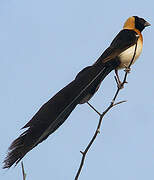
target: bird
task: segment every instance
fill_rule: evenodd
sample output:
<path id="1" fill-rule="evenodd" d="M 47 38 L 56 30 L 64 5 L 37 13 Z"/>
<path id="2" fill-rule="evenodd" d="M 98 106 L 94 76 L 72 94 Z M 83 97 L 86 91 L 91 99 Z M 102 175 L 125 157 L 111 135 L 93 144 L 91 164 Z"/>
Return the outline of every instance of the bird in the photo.
<path id="1" fill-rule="evenodd" d="M 13 141 L 9 148 L 6 156 L 3 162 L 4 164 L 3 168 L 9 168 L 13 165 L 17 165 L 22 158 L 31 150 L 39 144 L 46 139 L 61 126 L 78 104 L 83 104 L 88 102 L 93 96 L 96 93 L 105 77 L 112 71 L 114 70 L 116 74 L 119 84 L 120 80 L 118 76 L 118 70 L 128 67 L 131 61 L 134 54 L 135 53 L 134 59 L 132 63 L 133 64 L 141 54 L 143 45 L 143 38 L 141 34 L 145 27 L 150 26 L 149 22 L 142 18 L 137 16 L 130 16 L 125 22 L 123 28 L 117 35 L 113 40 L 109 46 L 101 55 L 96 61 L 95 63 L 82 69 L 77 75 L 74 80 L 67 85 L 57 93 L 47 102 L 41 107 L 27 124 L 22 127 L 22 129 L 26 129 L 18 138 Z M 136 48 L 136 54 L 135 51 L 135 46 Z"/>

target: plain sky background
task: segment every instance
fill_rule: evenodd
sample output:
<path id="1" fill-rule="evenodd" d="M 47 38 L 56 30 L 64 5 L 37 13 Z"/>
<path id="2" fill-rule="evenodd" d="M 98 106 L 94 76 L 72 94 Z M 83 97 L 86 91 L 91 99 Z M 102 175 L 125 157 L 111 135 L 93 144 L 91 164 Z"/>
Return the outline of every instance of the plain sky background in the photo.
<path id="1" fill-rule="evenodd" d="M 79 179 L 84 180 L 104 179 L 107 180 L 153 180 L 154 178 L 154 43 L 154 35 L 153 31 L 154 19 L 154 4 L 153 0 L 145 1 L 131 0 L 127 1 L 121 0 L 112 1 L 94 0 L 59 0 L 55 1 L 51 0 L 11 0 L 0 0 L 0 80 L 1 84 L 0 93 L 1 124 L 0 129 L 0 161 L 1 167 L 10 143 L 21 134 L 20 128 L 26 124 L 40 107 L 44 103 L 58 91 L 71 81 L 81 69 L 95 62 L 100 55 L 109 45 L 112 40 L 121 29 L 125 21 L 129 16 L 136 15 L 143 17 L 153 25 L 143 31 L 144 41 L 144 45 L 143 52 L 136 64 L 133 66 L 128 78 L 128 83 L 119 95 L 118 100 L 128 100 L 128 102 L 120 105 L 112 109 L 105 117 L 101 128 L 101 132 L 88 154 L 83 170 Z M 63 180 L 70 180 L 74 179 L 76 173 L 81 159 L 81 155 L 79 151 L 84 149 L 94 132 L 98 122 L 98 115 L 94 112 L 85 104 L 77 107 L 63 125 L 45 141 L 39 145 L 24 157 L 24 164 L 27 175 L 27 180 L 40 180 L 44 179 Z M 113 77 L 115 73 L 111 73 L 102 84 L 98 93 L 94 96 L 90 102 L 101 112 L 108 106 L 116 90 L 116 85 Z M 9 170 L 4 170 L 0 169 L 0 179 L 7 180 L 14 179 L 12 180 L 22 179 L 21 168 L 21 163 L 16 167 Z"/>

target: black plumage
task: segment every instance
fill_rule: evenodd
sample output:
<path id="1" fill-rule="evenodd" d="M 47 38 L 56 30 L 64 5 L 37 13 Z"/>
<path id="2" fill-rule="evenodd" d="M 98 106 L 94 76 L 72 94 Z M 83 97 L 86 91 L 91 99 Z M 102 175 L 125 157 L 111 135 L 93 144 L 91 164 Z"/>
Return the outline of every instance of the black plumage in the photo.
<path id="1" fill-rule="evenodd" d="M 75 79 L 61 90 L 42 106 L 39 110 L 34 116 L 23 128 L 28 128 L 15 140 L 14 140 L 9 148 L 8 154 L 4 161 L 4 168 L 10 168 L 13 164 L 17 164 L 28 152 L 44 140 L 51 134 L 60 126 L 61 126 L 76 106 L 89 101 L 91 97 L 95 94 L 104 78 L 113 70 L 116 69 L 127 61 L 131 61 L 132 56 L 127 57 L 128 52 L 127 51 L 137 43 L 139 42 L 138 47 L 141 46 L 138 51 L 138 56 L 140 55 L 142 48 L 142 35 L 140 34 L 138 29 L 135 29 L 135 23 L 138 23 L 137 26 L 143 29 L 143 26 L 147 27 L 149 23 L 145 21 L 138 19 L 138 17 L 130 17 L 126 22 L 123 29 L 118 34 L 114 39 L 111 44 L 98 59 L 92 66 L 88 66 L 78 73 Z M 126 53 L 121 56 L 121 52 L 122 53 L 126 51 Z M 131 51 L 135 52 L 133 49 Z"/>

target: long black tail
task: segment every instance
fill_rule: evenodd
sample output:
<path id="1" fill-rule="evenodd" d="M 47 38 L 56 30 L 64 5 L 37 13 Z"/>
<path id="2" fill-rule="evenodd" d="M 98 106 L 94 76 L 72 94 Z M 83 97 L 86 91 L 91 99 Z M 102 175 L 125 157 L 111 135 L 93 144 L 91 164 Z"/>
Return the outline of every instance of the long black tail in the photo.
<path id="1" fill-rule="evenodd" d="M 61 126 L 76 106 L 79 104 L 87 101 L 94 95 L 103 79 L 114 69 L 118 66 L 118 62 L 112 60 L 109 64 L 101 65 L 103 66 L 97 65 L 90 66 L 86 68 L 79 72 L 75 79 L 69 84 L 61 90 L 46 103 L 39 110 L 34 116 L 23 128 L 29 128 L 25 132 L 20 135 L 16 140 L 14 140 L 9 148 L 7 157 L 5 159 L 3 168 L 10 168 L 14 163 L 17 164 L 26 154 L 28 152 L 44 140 L 60 126 Z"/>

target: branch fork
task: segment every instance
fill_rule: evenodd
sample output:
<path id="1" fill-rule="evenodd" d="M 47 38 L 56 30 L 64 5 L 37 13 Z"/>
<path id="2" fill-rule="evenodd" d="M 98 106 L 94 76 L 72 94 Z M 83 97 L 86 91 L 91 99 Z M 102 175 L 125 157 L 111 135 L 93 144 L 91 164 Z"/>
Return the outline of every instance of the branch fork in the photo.
<path id="1" fill-rule="evenodd" d="M 125 84 L 128 82 L 126 81 L 128 73 L 130 73 L 131 68 L 130 68 L 134 60 L 136 53 L 137 46 L 137 42 L 136 41 L 134 53 L 131 61 L 128 67 L 125 67 L 125 72 L 124 77 L 122 82 L 120 82 L 118 78 L 116 76 L 114 77 L 117 84 L 117 89 L 113 98 L 109 106 L 101 113 L 94 107 L 88 102 L 87 103 L 90 107 L 91 108 L 99 115 L 99 120 L 96 130 L 94 134 L 84 151 L 80 151 L 80 152 L 82 155 L 81 161 L 76 175 L 75 178 L 75 180 L 78 180 L 80 174 L 84 164 L 86 156 L 90 148 L 94 142 L 97 136 L 100 132 L 100 128 L 103 120 L 103 118 L 110 109 L 116 106 L 125 102 L 127 102 L 126 100 L 118 101 L 120 102 L 115 102 L 118 95 L 120 91 L 120 90 L 124 88 L 124 84 Z"/>

